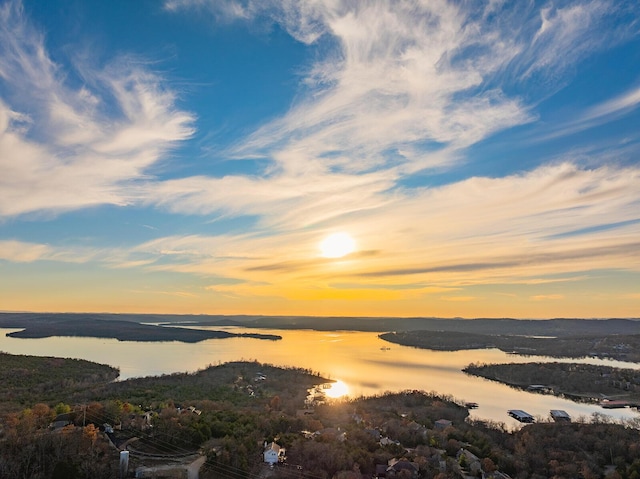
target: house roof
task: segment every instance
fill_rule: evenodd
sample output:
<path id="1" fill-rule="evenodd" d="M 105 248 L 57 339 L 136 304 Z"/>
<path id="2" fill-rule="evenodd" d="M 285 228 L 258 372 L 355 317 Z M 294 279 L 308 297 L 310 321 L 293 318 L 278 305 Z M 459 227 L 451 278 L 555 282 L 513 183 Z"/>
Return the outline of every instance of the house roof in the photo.
<path id="1" fill-rule="evenodd" d="M 417 472 L 419 469 L 416 463 L 411 462 L 405 459 L 395 460 L 392 459 L 389 464 L 387 471 L 392 469 L 397 472 L 404 470 L 408 470 L 412 472 Z"/>
<path id="2" fill-rule="evenodd" d="M 281 447 L 282 446 L 280 446 L 274 442 L 272 442 L 265 448 L 265 452 L 272 450 L 276 452 L 276 453 L 280 451 Z"/>

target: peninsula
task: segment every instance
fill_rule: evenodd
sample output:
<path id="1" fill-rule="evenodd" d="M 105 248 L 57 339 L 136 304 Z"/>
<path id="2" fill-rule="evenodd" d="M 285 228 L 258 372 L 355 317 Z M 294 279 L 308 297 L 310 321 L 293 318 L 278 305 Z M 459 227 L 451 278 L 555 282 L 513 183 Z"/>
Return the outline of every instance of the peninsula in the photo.
<path id="1" fill-rule="evenodd" d="M 90 317 L 76 318 L 55 315 L 51 317 L 45 316 L 22 322 L 11 322 L 9 327 L 22 327 L 22 330 L 9 333 L 6 336 L 21 338 L 42 338 L 58 336 L 73 337 L 111 338 L 123 341 L 153 342 L 164 341 L 177 341 L 189 343 L 194 343 L 209 339 L 221 339 L 237 337 L 245 337 L 269 340 L 280 340 L 282 336 L 270 334 L 248 333 L 233 333 L 225 331 L 217 331 L 168 326 L 164 326 L 109 319 L 98 319 Z"/>
<path id="2" fill-rule="evenodd" d="M 556 395 L 579 401 L 598 402 L 605 400 L 614 400 L 621 404 L 640 404 L 640 371 L 636 370 L 597 365 L 574 363 L 543 363 L 538 362 L 518 364 L 471 364 L 462 370 L 469 374 L 482 377 L 520 389 Z"/>

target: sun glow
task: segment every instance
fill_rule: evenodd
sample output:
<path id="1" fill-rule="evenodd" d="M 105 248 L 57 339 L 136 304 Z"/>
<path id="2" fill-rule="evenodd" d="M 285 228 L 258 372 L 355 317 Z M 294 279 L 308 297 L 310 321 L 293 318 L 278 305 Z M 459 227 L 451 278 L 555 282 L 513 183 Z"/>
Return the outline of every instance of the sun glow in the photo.
<path id="1" fill-rule="evenodd" d="M 345 233 L 334 233 L 324 239 L 320 244 L 321 255 L 326 258 L 339 258 L 347 255 L 351 253 L 355 250 L 355 242 L 349 234 Z"/>
<path id="2" fill-rule="evenodd" d="M 343 382 L 338 380 L 333 383 L 332 382 L 330 387 L 324 390 L 325 395 L 330 398 L 339 398 L 347 395 L 349 391 L 348 386 Z"/>

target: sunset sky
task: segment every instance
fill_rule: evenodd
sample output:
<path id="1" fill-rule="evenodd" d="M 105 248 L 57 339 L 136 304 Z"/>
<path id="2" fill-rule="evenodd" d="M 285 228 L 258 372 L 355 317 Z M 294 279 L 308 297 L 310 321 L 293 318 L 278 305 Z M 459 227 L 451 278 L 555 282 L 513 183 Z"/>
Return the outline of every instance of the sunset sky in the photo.
<path id="1" fill-rule="evenodd" d="M 477 317 L 640 317 L 640 3 L 636 1 L 350 1 L 332 0 L 0 1 L 0 311 L 42 311 Z"/>

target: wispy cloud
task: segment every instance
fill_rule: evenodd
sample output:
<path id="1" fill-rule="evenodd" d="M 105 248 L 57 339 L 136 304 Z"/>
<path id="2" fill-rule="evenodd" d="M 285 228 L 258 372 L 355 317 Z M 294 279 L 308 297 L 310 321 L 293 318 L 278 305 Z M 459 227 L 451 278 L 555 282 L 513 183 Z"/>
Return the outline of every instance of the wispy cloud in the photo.
<path id="1" fill-rule="evenodd" d="M 560 125 L 555 124 L 551 126 L 551 131 L 538 136 L 536 139 L 538 141 L 551 139 L 569 135 L 595 127 L 618 119 L 638 108 L 640 105 L 640 87 L 635 87 L 617 96 L 582 111 L 578 111 L 574 113 L 574 119 L 564 122 Z"/>
<path id="2" fill-rule="evenodd" d="M 103 204 L 126 205 L 138 200 L 132 188 L 135 182 L 146 177 L 148 168 L 155 164 L 176 142 L 188 138 L 193 132 L 193 116 L 176 108 L 176 94 L 163 86 L 162 79 L 134 60 L 123 58 L 100 70 L 76 63 L 76 74 L 82 78 L 82 87 L 71 86 L 62 67 L 50 59 L 43 35 L 26 18 L 20 2 L 6 2 L 0 9 L 0 81 L 6 94 L 0 105 L 0 216 L 12 216 L 33 212 L 53 213 Z"/>
<path id="3" fill-rule="evenodd" d="M 549 74 L 550 67 L 563 69 L 574 64 L 584 55 L 602 48 L 613 39 L 604 39 L 593 33 L 600 24 L 611 18 L 616 10 L 615 2 L 597 1 L 575 2 L 548 6 L 540 10 L 540 25 L 533 38 L 528 52 L 523 55 L 523 60 L 529 64 L 525 72 L 526 76 L 538 71 L 544 71 L 545 76 Z"/>
<path id="4" fill-rule="evenodd" d="M 32 262 L 47 258 L 52 253 L 52 248 L 47 245 L 31 243 L 13 240 L 0 240 L 0 259 L 13 262 L 24 263 Z"/>
<path id="5" fill-rule="evenodd" d="M 459 288 L 477 284 L 517 284 L 537 286 L 584 281 L 598 269 L 623 269 L 640 270 L 640 223 L 635 220 L 640 202 L 640 169 L 603 167 L 593 170 L 585 170 L 569 164 L 541 167 L 529 173 L 501 178 L 473 178 L 436 188 L 395 192 L 392 200 L 332 223 L 330 228 L 297 229 L 290 227 L 268 234 L 269 229 L 260 229 L 240 235 L 165 237 L 140 245 L 129 254 L 153 260 L 152 269 L 234 279 L 234 284 L 223 285 L 224 292 L 241 291 L 244 296 L 256 287 L 261 296 L 293 290 L 368 290 L 371 296 L 381 289 L 393 290 L 397 296 L 427 295 L 440 288 Z M 323 236 L 334 230 L 348 231 L 354 236 L 360 251 L 375 251 L 375 254 L 354 254 L 338 260 L 321 259 L 318 246 Z M 606 229 L 586 228 L 575 234 L 576 228 L 606 222 L 612 226 Z M 310 223 L 314 224 L 313 211 L 308 211 Z M 408 278 L 414 286 L 405 287 Z M 568 276 L 556 277 L 560 271 Z"/>
<path id="6" fill-rule="evenodd" d="M 144 195 L 148 202 L 167 209 L 173 213 L 194 214 L 225 214 L 234 216 L 255 215 L 259 217 L 263 226 L 294 228 L 312 225 L 338 217 L 377 207 L 393 200 L 393 196 L 381 195 L 387 190 L 393 187 L 394 183 L 387 175 L 376 173 L 361 175 L 332 174 L 325 172 L 302 172 L 297 174 L 260 177 L 242 176 L 229 176 L 221 178 L 193 177 L 146 184 Z"/>
<path id="7" fill-rule="evenodd" d="M 299 151 L 304 153 L 304 163 L 325 170 L 361 173 L 377 169 L 411 171 L 450 164 L 457 159 L 455 152 L 501 129 L 529 121 L 532 117 L 517 98 L 509 98 L 498 89 L 478 89 L 499 66 L 498 58 L 509 55 L 501 45 L 489 49 L 494 32 L 487 32 L 487 27 L 474 21 L 472 13 L 445 2 L 431 2 L 418 5 L 414 2 L 376 2 L 355 6 L 340 2 L 319 3 L 312 9 L 291 14 L 297 3 L 286 4 L 282 9 L 285 26 L 292 32 L 292 19 L 297 20 L 297 35 L 304 37 L 327 38 L 338 48 L 311 67 L 305 79 L 305 93 L 285 116 L 264 126 L 229 152 L 238 157 L 270 156 L 285 173 L 300 168 Z M 463 55 L 464 50 L 473 47 L 476 52 L 474 56 Z M 429 150 L 437 150 L 433 156 L 424 153 Z M 322 28 L 322 36 L 317 35 L 318 28 Z"/>
<path id="8" fill-rule="evenodd" d="M 444 301 L 455 302 L 468 302 L 477 300 L 479 298 L 472 296 L 444 296 L 440 298 L 440 299 Z"/>
<path id="9" fill-rule="evenodd" d="M 633 109 L 637 108 L 640 104 L 640 87 L 636 87 L 610 100 L 591 108 L 584 117 L 585 120 L 593 120 L 613 116 L 617 117 L 628 112 Z"/>
<path id="10" fill-rule="evenodd" d="M 531 297 L 530 299 L 534 301 L 556 301 L 564 299 L 564 295 L 558 294 L 550 294 L 548 295 L 536 295 Z"/>
<path id="11" fill-rule="evenodd" d="M 180 291 L 160 291 L 138 290 L 132 290 L 133 293 L 141 294 L 146 296 L 150 294 L 171 296 L 181 298 L 197 298 L 198 295 L 190 292 Z"/>

